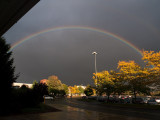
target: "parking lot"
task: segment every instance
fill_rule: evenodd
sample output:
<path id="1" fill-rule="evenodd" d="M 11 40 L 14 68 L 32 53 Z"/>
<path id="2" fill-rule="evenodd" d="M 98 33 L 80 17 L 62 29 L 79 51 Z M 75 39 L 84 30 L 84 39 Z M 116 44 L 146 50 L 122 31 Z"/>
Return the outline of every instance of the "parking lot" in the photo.
<path id="1" fill-rule="evenodd" d="M 100 102 L 116 103 L 127 104 L 145 104 L 156 105 L 160 105 L 160 99 L 159 97 L 143 96 L 139 97 L 141 96 L 137 96 L 135 99 L 133 96 L 110 96 L 108 99 L 108 96 L 83 96 L 82 99 L 85 99 L 96 100 Z"/>

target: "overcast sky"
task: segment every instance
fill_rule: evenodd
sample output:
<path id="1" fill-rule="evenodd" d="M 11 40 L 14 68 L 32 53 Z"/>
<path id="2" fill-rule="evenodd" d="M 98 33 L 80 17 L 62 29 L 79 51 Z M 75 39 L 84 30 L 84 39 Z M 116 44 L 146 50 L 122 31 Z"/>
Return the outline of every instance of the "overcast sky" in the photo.
<path id="1" fill-rule="evenodd" d="M 4 35 L 8 43 L 13 44 L 25 37 L 48 28 L 75 25 L 93 27 L 105 30 L 124 38 L 139 48 L 139 49 L 159 51 L 160 39 L 160 0 L 42 0 L 36 5 Z M 51 75 L 57 75 L 63 83 L 70 85 L 78 84 L 82 84 L 84 85 L 93 83 L 92 76 L 94 69 L 94 57 L 91 52 L 95 51 L 98 53 L 97 58 L 97 67 L 98 71 L 116 69 L 119 60 L 133 60 L 142 65 L 141 57 L 135 50 L 116 39 L 104 34 L 96 32 L 84 30 L 73 30 L 68 29 L 42 34 L 27 41 L 15 48 L 13 51 L 14 62 L 16 66 L 16 73 L 20 73 L 20 76 L 16 82 L 24 82 L 31 83 L 35 80 L 39 81 L 39 80 L 47 78 Z"/>

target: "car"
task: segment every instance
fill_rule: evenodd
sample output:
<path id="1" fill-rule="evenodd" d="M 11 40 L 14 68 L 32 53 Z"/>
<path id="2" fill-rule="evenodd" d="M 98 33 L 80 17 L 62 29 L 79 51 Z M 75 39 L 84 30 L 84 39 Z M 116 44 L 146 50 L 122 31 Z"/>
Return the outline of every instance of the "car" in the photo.
<path id="1" fill-rule="evenodd" d="M 148 100 L 147 104 L 153 105 L 157 105 L 158 104 L 155 99 L 151 99 L 149 100 Z"/>
<path id="2" fill-rule="evenodd" d="M 131 103 L 131 99 L 129 98 L 125 98 L 124 101 L 125 99 L 125 103 Z"/>
<path id="3" fill-rule="evenodd" d="M 145 104 L 146 103 L 148 102 L 148 99 L 145 98 L 143 99 Z"/>
<path id="4" fill-rule="evenodd" d="M 89 97 L 86 96 L 82 96 L 82 99 L 87 99 Z"/>
<path id="5" fill-rule="evenodd" d="M 135 104 L 143 104 L 144 102 L 145 101 L 141 98 L 135 98 L 137 99 L 133 98 L 132 99 L 132 103 Z"/>
<path id="6" fill-rule="evenodd" d="M 105 102 L 107 99 L 107 97 L 105 96 L 98 96 L 97 99 L 99 102 Z"/>
<path id="7" fill-rule="evenodd" d="M 121 103 L 121 98 L 115 97 L 114 98 L 114 103 Z"/>
<path id="8" fill-rule="evenodd" d="M 88 99 L 95 100 L 97 99 L 97 96 L 88 96 Z"/>
<path id="9" fill-rule="evenodd" d="M 120 98 L 118 103 L 122 104 L 126 104 L 126 103 L 125 99 Z"/>
<path id="10" fill-rule="evenodd" d="M 114 98 L 113 97 L 109 97 L 109 98 L 108 100 L 108 96 L 98 96 L 97 99 L 99 102 L 105 102 L 114 103 Z"/>
<path id="11" fill-rule="evenodd" d="M 43 98 L 49 100 L 53 100 L 53 97 L 48 95 L 44 95 Z"/>
<path id="12" fill-rule="evenodd" d="M 145 103 L 149 102 L 147 101 L 151 99 L 152 98 L 146 97 L 143 98 L 144 102 Z"/>
<path id="13" fill-rule="evenodd" d="M 111 103 L 115 103 L 115 98 L 111 97 L 109 97 L 109 100 L 107 96 L 106 102 Z"/>
<path id="14" fill-rule="evenodd" d="M 157 103 L 160 103 L 160 98 L 157 98 L 155 99 Z"/>

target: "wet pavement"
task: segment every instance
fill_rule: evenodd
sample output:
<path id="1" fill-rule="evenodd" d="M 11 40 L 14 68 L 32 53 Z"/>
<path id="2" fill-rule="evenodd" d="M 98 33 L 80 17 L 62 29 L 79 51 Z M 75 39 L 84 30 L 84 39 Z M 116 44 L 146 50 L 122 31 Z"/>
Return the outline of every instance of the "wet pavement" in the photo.
<path id="1" fill-rule="evenodd" d="M 151 112 L 143 110 L 128 109 L 116 108 L 108 107 L 104 106 L 99 103 L 87 103 L 79 101 L 78 101 L 75 99 L 63 99 L 65 100 L 48 101 L 47 104 L 63 111 L 55 112 L 44 113 L 34 114 L 20 115 L 4 117 L 0 117 L 0 120 L 123 120 L 139 120 L 158 119 L 156 120 L 160 119 L 160 116 L 159 111 Z"/>

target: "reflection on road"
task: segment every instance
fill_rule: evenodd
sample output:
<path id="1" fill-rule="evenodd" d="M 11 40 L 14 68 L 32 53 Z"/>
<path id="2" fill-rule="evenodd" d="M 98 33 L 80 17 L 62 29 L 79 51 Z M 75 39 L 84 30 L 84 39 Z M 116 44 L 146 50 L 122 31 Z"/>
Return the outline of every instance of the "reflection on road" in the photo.
<path id="1" fill-rule="evenodd" d="M 112 111 L 114 110 L 109 108 L 105 109 L 102 107 L 94 105 L 84 104 L 81 102 L 75 102 L 75 101 L 71 99 L 72 100 L 57 100 L 53 102 L 48 102 L 47 104 L 63 111 L 58 112 L 42 113 L 37 114 L 33 114 L 21 115 L 4 117 L 0 117 L 0 120 L 123 120 L 145 120 L 153 118 L 145 117 L 140 116 L 141 113 L 138 114 L 134 112 L 132 114 L 132 112 L 127 115 L 128 114 L 123 114 L 123 113 L 121 110 Z M 122 112 L 122 114 L 120 114 L 118 113 L 120 113 Z M 126 113 L 126 111 L 124 112 Z"/>

